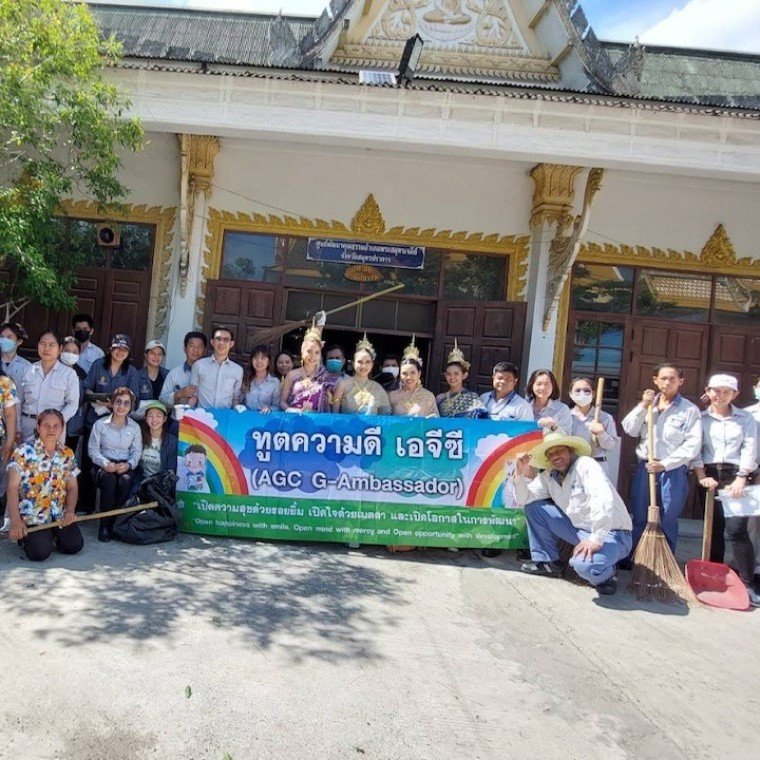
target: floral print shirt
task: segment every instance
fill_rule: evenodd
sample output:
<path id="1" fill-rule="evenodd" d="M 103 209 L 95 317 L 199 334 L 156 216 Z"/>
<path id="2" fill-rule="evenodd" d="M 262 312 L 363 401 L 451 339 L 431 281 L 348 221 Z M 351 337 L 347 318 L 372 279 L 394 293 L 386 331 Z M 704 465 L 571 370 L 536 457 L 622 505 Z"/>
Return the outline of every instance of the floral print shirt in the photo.
<path id="1" fill-rule="evenodd" d="M 66 505 L 67 482 L 79 473 L 74 453 L 70 448 L 58 443 L 52 456 L 47 454 L 42 441 L 38 440 L 25 443 L 16 448 L 7 467 L 8 471 L 12 469 L 20 475 L 19 494 L 19 513 L 27 526 L 41 525 L 61 519 Z"/>
<path id="2" fill-rule="evenodd" d="M 18 397 L 15 384 L 10 377 L 4 375 L 0 377 L 0 410 L 4 410 L 17 404 L 18 402 Z M 0 442 L 4 441 L 6 437 L 5 412 L 0 413 Z"/>

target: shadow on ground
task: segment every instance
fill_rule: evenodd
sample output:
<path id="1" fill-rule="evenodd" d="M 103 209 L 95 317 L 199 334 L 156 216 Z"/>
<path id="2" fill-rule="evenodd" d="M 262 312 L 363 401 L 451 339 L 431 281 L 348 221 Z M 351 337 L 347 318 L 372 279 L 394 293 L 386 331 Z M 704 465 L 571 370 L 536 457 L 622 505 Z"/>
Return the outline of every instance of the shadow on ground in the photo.
<path id="1" fill-rule="evenodd" d="M 389 566 L 371 567 L 363 557 L 352 557 L 344 546 L 259 542 L 180 535 L 174 542 L 151 546 L 131 546 L 114 542 L 98 545 L 94 529 L 85 529 L 85 548 L 79 556 L 54 555 L 43 564 L 21 560 L 19 547 L 7 540 L 0 541 L 0 593 L 6 613 L 34 620 L 33 634 L 41 641 L 62 646 L 74 646 L 87 642 L 123 639 L 139 642 L 170 635 L 191 616 L 193 623 L 234 630 L 264 652 L 281 637 L 287 638 L 287 652 L 295 661 L 307 657 L 331 660 L 378 657 L 372 641 L 377 631 L 394 627 L 409 579 Z"/>

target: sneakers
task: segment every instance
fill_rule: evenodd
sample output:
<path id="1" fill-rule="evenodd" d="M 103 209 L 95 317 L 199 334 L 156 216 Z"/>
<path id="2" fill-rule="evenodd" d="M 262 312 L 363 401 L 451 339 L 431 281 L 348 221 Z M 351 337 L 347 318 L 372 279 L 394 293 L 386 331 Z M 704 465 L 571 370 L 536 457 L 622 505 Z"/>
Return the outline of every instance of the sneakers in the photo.
<path id="1" fill-rule="evenodd" d="M 618 586 L 618 581 L 617 576 L 614 575 L 602 583 L 595 586 L 595 590 L 601 595 L 612 595 L 616 593 Z"/>
<path id="2" fill-rule="evenodd" d="M 558 578 L 561 574 L 563 570 L 563 566 L 557 562 L 539 562 L 529 561 L 522 564 L 520 568 L 521 572 L 533 575 Z"/>

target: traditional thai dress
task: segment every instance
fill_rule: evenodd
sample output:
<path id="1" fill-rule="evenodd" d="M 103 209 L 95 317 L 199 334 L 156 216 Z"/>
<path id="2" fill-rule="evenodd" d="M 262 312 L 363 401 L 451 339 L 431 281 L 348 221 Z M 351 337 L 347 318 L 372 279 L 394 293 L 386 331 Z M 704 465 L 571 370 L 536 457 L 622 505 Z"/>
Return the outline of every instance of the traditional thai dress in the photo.
<path id="1" fill-rule="evenodd" d="M 340 412 L 367 415 L 387 415 L 391 413 L 391 405 L 388 395 L 379 383 L 370 379 L 360 380 L 353 378 L 343 379 L 341 389 L 343 394 L 341 399 Z"/>
<path id="2" fill-rule="evenodd" d="M 437 406 L 435 397 L 431 392 L 420 386 L 411 392 L 404 389 L 400 389 L 389 394 L 389 398 L 393 415 L 400 416 L 423 417 L 436 417 L 440 416 Z"/>
<path id="3" fill-rule="evenodd" d="M 488 417 L 487 411 L 478 394 L 467 390 L 463 390 L 453 395 L 450 391 L 440 394 L 437 398 L 438 409 L 441 417 L 466 418 L 473 418 Z"/>
<path id="4" fill-rule="evenodd" d="M 298 377 L 293 382 L 287 400 L 288 409 L 305 410 L 319 412 L 329 412 L 331 394 L 329 382 L 332 376 L 321 364 L 314 376 L 306 376 L 301 369 Z"/>

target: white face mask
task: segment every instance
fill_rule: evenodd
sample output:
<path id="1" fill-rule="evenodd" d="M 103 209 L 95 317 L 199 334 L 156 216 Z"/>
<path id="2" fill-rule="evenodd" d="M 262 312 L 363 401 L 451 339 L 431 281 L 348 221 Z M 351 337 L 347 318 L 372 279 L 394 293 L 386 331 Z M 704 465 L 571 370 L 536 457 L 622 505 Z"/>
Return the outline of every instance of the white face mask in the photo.
<path id="1" fill-rule="evenodd" d="M 586 406 L 591 404 L 592 398 L 592 393 L 587 391 L 575 391 L 570 394 L 570 396 L 574 403 L 580 406 Z"/>
<path id="2" fill-rule="evenodd" d="M 383 368 L 383 372 L 389 374 L 395 378 L 399 376 L 399 372 L 400 368 L 396 366 L 388 366 Z"/>
<path id="3" fill-rule="evenodd" d="M 59 358 L 61 362 L 67 366 L 74 366 L 78 362 L 79 356 L 78 354 L 71 352 L 62 352 Z"/>

